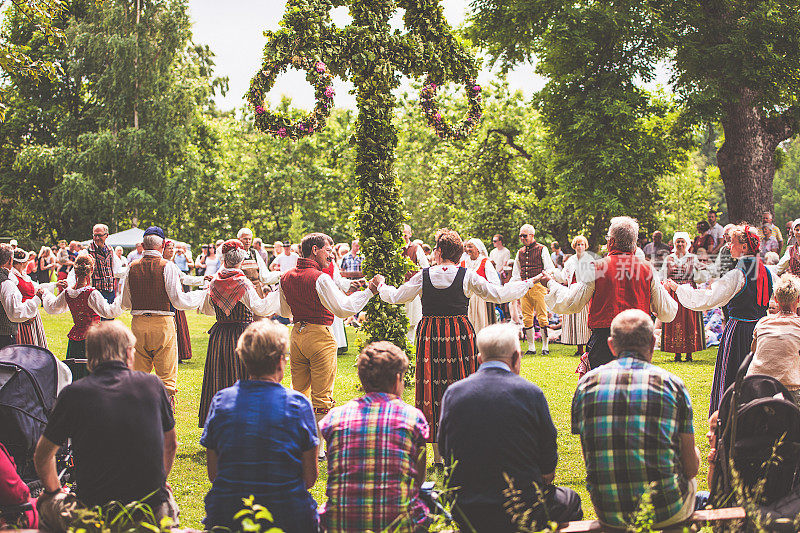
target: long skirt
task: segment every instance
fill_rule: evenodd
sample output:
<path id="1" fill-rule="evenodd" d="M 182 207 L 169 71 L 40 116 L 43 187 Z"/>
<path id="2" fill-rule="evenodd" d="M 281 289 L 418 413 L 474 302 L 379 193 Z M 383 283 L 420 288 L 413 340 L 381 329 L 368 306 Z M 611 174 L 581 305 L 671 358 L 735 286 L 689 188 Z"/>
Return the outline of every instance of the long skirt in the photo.
<path id="1" fill-rule="evenodd" d="M 677 314 L 674 320 L 663 324 L 662 328 L 662 351 L 675 354 L 682 353 L 692 353 L 705 349 L 705 334 L 702 313 L 698 311 L 693 311 L 686 308 L 682 304 L 678 303 L 678 309 Z"/>
<path id="2" fill-rule="evenodd" d="M 477 296 L 473 295 L 469 301 L 468 314 L 468 318 L 473 327 L 476 334 L 489 325 L 495 323 L 494 304 L 486 301 Z"/>
<path id="3" fill-rule="evenodd" d="M 449 385 L 474 373 L 478 368 L 474 328 L 465 315 L 449 317 L 439 317 L 423 316 L 417 327 L 416 344 L 416 383 L 415 406 L 423 412 L 431 429 L 428 442 L 437 442 L 438 426 L 440 415 L 440 405 L 443 394 Z"/>
<path id="4" fill-rule="evenodd" d="M 184 310 L 176 310 L 174 315 L 175 319 L 179 361 L 187 360 L 192 358 L 192 351 L 191 340 L 188 328 L 188 324 Z"/>
<path id="5" fill-rule="evenodd" d="M 588 326 L 588 306 L 586 306 L 580 311 L 573 314 L 563 315 L 563 319 L 561 339 L 561 343 L 567 345 L 587 345 L 590 336 L 590 332 Z"/>
<path id="6" fill-rule="evenodd" d="M 739 367 L 750 351 L 753 337 L 753 332 L 757 321 L 747 321 L 734 318 L 729 318 L 727 322 L 719 345 L 711 393 L 709 416 L 719 409 L 722 397 L 725 391 L 735 380 Z"/>
<path id="7" fill-rule="evenodd" d="M 240 322 L 226 323 L 216 322 L 209 331 L 210 336 L 204 371 L 203 381 L 199 409 L 199 427 L 204 427 L 213 397 L 218 391 L 231 386 L 238 380 L 246 377 L 245 367 L 235 353 L 235 348 L 239 338 L 249 324 Z"/>
<path id="8" fill-rule="evenodd" d="M 18 327 L 18 333 L 16 337 L 16 342 L 19 344 L 25 344 L 38 346 L 47 349 L 47 342 L 40 314 L 35 317 L 23 323 L 20 323 Z"/>

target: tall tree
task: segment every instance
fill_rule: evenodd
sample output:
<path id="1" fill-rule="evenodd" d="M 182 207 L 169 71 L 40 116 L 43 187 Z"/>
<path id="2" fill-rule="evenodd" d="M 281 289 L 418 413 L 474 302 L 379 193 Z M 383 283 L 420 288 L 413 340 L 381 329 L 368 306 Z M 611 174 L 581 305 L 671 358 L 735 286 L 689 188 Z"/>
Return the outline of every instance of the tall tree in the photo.
<path id="1" fill-rule="evenodd" d="M 775 151 L 779 143 L 797 133 L 800 109 L 797 105 L 800 88 L 796 81 L 800 74 L 800 3 L 796 0 L 628 0 L 612 3 L 554 1 L 550 0 L 473 0 L 472 35 L 488 48 L 493 57 L 507 65 L 548 54 L 555 43 L 550 37 L 574 26 L 571 21 L 592 25 L 598 12 L 607 9 L 613 12 L 615 24 L 599 26 L 622 39 L 598 43 L 589 57 L 583 55 L 584 42 L 574 41 L 572 59 L 551 65 L 554 71 L 567 75 L 576 62 L 584 60 L 588 67 L 604 63 L 619 49 L 627 52 L 619 69 L 634 67 L 639 79 L 650 80 L 659 61 L 669 59 L 675 72 L 674 83 L 686 106 L 686 116 L 689 120 L 722 123 L 725 139 L 717 154 L 731 220 L 758 220 L 760 213 L 773 207 L 772 183 L 775 171 Z M 571 56 L 567 47 L 563 56 Z"/>

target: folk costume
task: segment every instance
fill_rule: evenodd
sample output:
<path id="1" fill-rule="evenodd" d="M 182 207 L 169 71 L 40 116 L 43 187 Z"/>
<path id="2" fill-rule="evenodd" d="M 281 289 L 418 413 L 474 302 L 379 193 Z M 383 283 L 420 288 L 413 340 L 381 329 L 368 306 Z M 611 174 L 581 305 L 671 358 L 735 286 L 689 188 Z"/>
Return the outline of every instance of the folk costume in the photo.
<path id="1" fill-rule="evenodd" d="M 143 371 L 148 373 L 154 370 L 163 383 L 169 395 L 173 397 L 176 391 L 178 354 L 177 349 L 177 337 L 173 309 L 184 310 L 195 309 L 199 307 L 205 295 L 204 291 L 183 292 L 178 267 L 172 262 L 165 260 L 158 250 L 145 250 L 142 258 L 132 263 L 123 278 L 120 304 L 123 309 L 132 311 L 131 329 L 136 338 L 134 361 L 134 370 Z M 164 231 L 157 227 L 150 227 L 145 232 L 145 236 L 156 235 L 164 239 Z"/>
<path id="2" fill-rule="evenodd" d="M 549 354 L 549 342 L 547 334 L 548 318 L 548 312 L 545 300 L 548 288 L 541 282 L 535 285 L 520 299 L 523 317 L 523 330 L 528 341 L 528 353 L 535 353 L 535 341 L 534 318 L 537 320 L 542 334 L 542 354 Z M 512 280 L 528 280 L 544 272 L 551 272 L 555 270 L 551 257 L 546 246 L 535 241 L 519 249 L 516 255 L 512 272 Z"/>
<path id="3" fill-rule="evenodd" d="M 24 344 L 38 346 L 47 349 L 47 341 L 40 314 L 37 309 L 35 316 L 25 321 L 18 324 L 18 332 L 16 340 L 16 344 Z M 16 284 L 24 302 L 35 297 L 38 286 L 28 275 L 12 268 L 11 273 L 11 281 Z M 27 256 L 24 251 L 20 251 Z"/>
<path id="4" fill-rule="evenodd" d="M 265 298 L 259 297 L 256 289 L 241 269 L 222 268 L 210 283 L 200 310 L 204 314 L 216 317 L 216 322 L 209 331 L 210 335 L 205 365 L 198 417 L 199 427 L 204 427 L 213 397 L 218 391 L 231 386 L 238 380 L 247 378 L 245 367 L 235 352 L 239 337 L 254 319 L 254 315 L 262 316 L 272 314 L 279 311 L 278 293 L 268 293 Z M 238 240 L 229 240 L 221 247 L 223 255 L 235 246 L 242 247 Z"/>
<path id="5" fill-rule="evenodd" d="M 174 314 L 179 361 L 185 361 L 191 359 L 193 354 L 192 351 L 191 340 L 185 311 L 176 309 L 172 306 L 171 309 Z M 202 286 L 204 280 L 204 276 L 191 276 L 182 271 L 179 266 L 179 276 L 182 288 L 185 286 Z M 165 252 L 168 245 L 173 245 L 172 241 L 167 240 L 165 243 Z M 174 251 L 173 256 L 165 259 L 171 260 L 174 259 Z"/>
<path id="6" fill-rule="evenodd" d="M 579 280 L 568 287 L 558 284 L 554 279 L 548 282 L 547 302 L 554 312 L 563 314 L 576 313 L 589 304 L 587 323 L 591 333 L 588 343 L 588 353 L 578 371 L 581 375 L 614 359 L 607 342 L 612 321 L 619 313 L 628 309 L 639 309 L 648 314 L 654 314 L 664 323 L 672 321 L 676 316 L 678 305 L 661 284 L 650 263 L 637 257 L 631 252 L 612 250 L 609 255 L 590 264 L 585 281 Z"/>
<path id="7" fill-rule="evenodd" d="M 88 248 L 88 253 L 94 260 L 94 270 L 92 276 L 92 286 L 99 290 L 109 304 L 113 303 L 116 295 L 115 290 L 115 278 L 119 278 L 123 275 L 124 269 L 121 261 L 110 246 L 106 245 L 99 247 L 92 242 Z"/>
<path id="8" fill-rule="evenodd" d="M 689 310 L 678 302 L 678 309 L 676 317 L 673 321 L 663 324 L 661 350 L 665 352 L 675 354 L 675 360 L 680 361 L 680 354 L 687 354 L 686 361 L 692 361 L 691 354 L 705 348 L 705 331 L 702 312 Z M 678 285 L 687 284 L 694 288 L 700 283 L 707 281 L 708 273 L 705 267 L 698 259 L 696 255 L 688 252 L 679 257 L 675 251 L 665 258 L 661 271 L 661 279 L 673 279 Z M 672 240 L 683 239 L 688 245 L 690 238 L 689 233 L 677 231 Z M 674 299 L 674 291 L 668 291 Z"/>
<path id="9" fill-rule="evenodd" d="M 577 312 L 563 315 L 561 338 L 561 343 L 567 345 L 585 346 L 589 342 L 590 332 L 588 326 L 588 307 L 585 306 Z M 592 268 L 591 266 L 594 259 L 589 252 L 584 252 L 580 258 L 576 255 L 572 255 L 566 262 L 558 280 L 561 284 L 569 286 L 581 281 L 587 280 Z"/>
<path id="10" fill-rule="evenodd" d="M 334 315 L 334 320 L 331 326 L 332 333 L 337 344 L 337 353 L 346 353 L 348 345 L 343 319 Z M 326 273 L 331 276 L 335 283 L 342 291 L 345 295 L 350 290 L 350 280 L 343 277 L 339 268 L 334 261 L 331 261 L 326 269 L 322 270 Z"/>
<path id="11" fill-rule="evenodd" d="M 245 276 L 250 280 L 254 287 L 259 298 L 263 298 L 267 294 L 264 290 L 264 285 L 271 285 L 277 283 L 280 278 L 280 272 L 270 271 L 267 266 L 262 257 L 254 247 L 251 247 L 245 251 L 249 254 L 243 263 L 241 269 Z"/>
<path id="12" fill-rule="evenodd" d="M 778 263 L 776 272 L 778 277 L 787 271 L 796 276 L 800 276 L 800 252 L 797 243 L 795 243 L 788 246 L 786 251 Z M 800 225 L 800 219 L 796 219 L 792 224 L 792 236 L 796 226 Z"/>
<path id="13" fill-rule="evenodd" d="M 410 279 L 420 269 L 430 267 L 429 261 L 420 245 L 414 242 L 410 242 L 404 245 L 403 255 L 409 258 L 417 268 L 406 274 L 406 281 Z M 405 304 L 405 311 L 409 321 L 409 331 L 408 335 L 409 339 L 414 339 L 416 328 L 422 317 L 422 305 L 420 299 L 417 298 Z"/>
<path id="14" fill-rule="evenodd" d="M 484 244 L 478 239 L 472 239 L 466 241 L 471 243 L 478 249 L 479 255 L 477 259 L 473 260 L 467 256 L 461 262 L 461 266 L 465 267 L 469 270 L 473 271 L 493 285 L 502 285 L 498 274 L 489 258 Z M 472 324 L 476 334 L 485 327 L 495 323 L 496 319 L 495 312 L 495 304 L 484 300 L 474 293 L 470 298 L 468 312 L 468 316 L 469 320 Z"/>
<path id="15" fill-rule="evenodd" d="M 43 307 L 48 314 L 60 314 L 70 310 L 73 321 L 73 326 L 67 334 L 68 342 L 66 359 L 81 359 L 86 357 L 85 348 L 86 333 L 93 324 L 100 322 L 102 318 L 111 320 L 121 315 L 122 310 L 119 305 L 109 304 L 98 290 L 90 285 L 77 288 L 68 288 L 60 292 L 58 296 L 54 296 L 48 292 L 44 292 Z"/>
<path id="16" fill-rule="evenodd" d="M 0 268 L 0 305 L 0 341 L 0 348 L 6 346 L 18 343 L 18 336 L 19 324 L 35 318 L 38 314 L 38 310 L 41 300 L 37 295 L 23 301 L 23 297 L 9 270 L 5 268 Z"/>
<path id="17" fill-rule="evenodd" d="M 280 315 L 286 317 L 293 316 L 294 322 L 290 338 L 290 369 L 293 388 L 310 397 L 318 421 L 335 405 L 332 394 L 337 368 L 337 344 L 331 329 L 335 315 L 343 319 L 361 311 L 373 295 L 370 290 L 358 291 L 346 297 L 330 275 L 322 271 L 315 259 L 299 258 L 296 267 L 283 274 L 279 283 Z"/>
<path id="18" fill-rule="evenodd" d="M 533 277 L 525 281 L 510 282 L 502 286 L 492 284 L 475 272 L 451 263 L 422 269 L 400 287 L 382 285 L 378 291 L 382 300 L 394 304 L 402 304 L 421 297 L 423 315 L 416 332 L 416 383 L 415 406 L 423 412 L 431 428 L 429 442 L 437 442 L 441 398 L 449 385 L 474 373 L 477 368 L 477 351 L 474 328 L 468 317 L 469 300 L 474 294 L 488 302 L 501 303 L 518 299 L 528 292 L 535 281 Z"/>
<path id="19" fill-rule="evenodd" d="M 719 409 L 723 393 L 734 382 L 736 374 L 742 362 L 750 351 L 755 326 L 758 320 L 767 314 L 770 299 L 777 279 L 758 257 L 751 255 L 745 255 L 739 259 L 736 267 L 706 289 L 694 289 L 689 284 L 680 285 L 676 292 L 679 301 L 685 307 L 699 312 L 723 305 L 728 317 L 718 350 L 710 401 L 709 415 Z M 745 232 L 749 240 L 748 247 L 751 253 L 759 248 L 758 238 L 747 225 Z"/>

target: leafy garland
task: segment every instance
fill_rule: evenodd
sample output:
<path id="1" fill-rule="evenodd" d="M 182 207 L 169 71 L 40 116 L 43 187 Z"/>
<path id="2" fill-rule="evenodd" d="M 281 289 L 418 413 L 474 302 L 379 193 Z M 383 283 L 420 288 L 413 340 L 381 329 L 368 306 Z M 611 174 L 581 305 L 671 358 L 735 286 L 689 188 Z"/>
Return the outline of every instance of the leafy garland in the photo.
<path id="1" fill-rule="evenodd" d="M 455 128 L 444 121 L 435 98 L 439 85 L 429 77 L 424 83 L 420 97 L 420 105 L 429 124 L 436 132 L 440 138 L 445 139 L 461 140 L 470 135 L 482 119 L 481 92 L 481 86 L 471 79 L 464 80 L 469 104 L 468 116 L 461 125 Z"/>
<path id="2" fill-rule="evenodd" d="M 259 130 L 281 138 L 289 138 L 295 140 L 308 136 L 324 127 L 333 106 L 333 97 L 335 93 L 332 83 L 333 77 L 324 62 L 313 61 L 305 57 L 295 55 L 277 63 L 266 64 L 256 75 L 251 82 L 251 87 L 247 94 L 248 100 L 255 112 L 255 125 Z M 264 95 L 271 90 L 278 75 L 290 65 L 300 70 L 307 70 L 307 80 L 314 85 L 316 102 L 314 109 L 311 113 L 298 122 L 292 123 L 290 118 L 280 113 L 271 112 L 263 106 Z"/>

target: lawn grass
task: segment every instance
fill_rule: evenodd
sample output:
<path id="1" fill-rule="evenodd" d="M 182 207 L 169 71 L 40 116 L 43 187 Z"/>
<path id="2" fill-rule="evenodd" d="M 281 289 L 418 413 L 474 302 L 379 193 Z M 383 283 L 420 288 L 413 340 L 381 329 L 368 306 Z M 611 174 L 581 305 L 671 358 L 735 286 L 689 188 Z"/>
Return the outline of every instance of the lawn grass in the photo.
<path id="1" fill-rule="evenodd" d="M 176 418 L 179 443 L 176 460 L 169 479 L 181 510 L 182 527 L 200 528 L 204 512 L 203 498 L 210 487 L 206 474 L 204 449 L 199 445 L 198 409 L 208 337 L 207 331 L 214 322 L 213 318 L 190 312 L 187 316 L 194 354 L 191 360 L 179 366 Z M 578 377 L 574 372 L 579 360 L 574 355 L 575 347 L 552 344 L 550 356 L 526 356 L 523 361 L 522 375 L 542 388 L 547 399 L 558 434 L 559 459 L 555 483 L 572 488 L 581 495 L 586 518 L 594 518 L 595 514 L 585 487 L 585 469 L 578 436 L 570 434 L 570 413 L 571 401 Z M 707 415 L 716 349 L 709 349 L 694 355 L 694 363 L 674 363 L 671 355 L 656 351 L 654 363 L 681 377 L 688 387 L 694 407 L 694 423 L 697 440 L 703 458 L 708 454 L 708 446 L 704 435 L 708 428 Z M 360 395 L 354 362 L 357 331 L 347 327 L 350 350 L 338 358 L 338 373 L 334 395 L 338 405 Z M 66 352 L 67 341 L 66 334 L 72 325 L 71 316 L 66 314 L 42 317 L 51 351 L 62 359 Z M 325 464 L 320 464 L 320 477 L 311 492 L 318 502 L 324 502 L 327 476 Z M 707 463 L 701 460 L 701 471 L 698 477 L 700 489 L 706 489 Z M 407 387 L 404 396 L 405 401 L 413 404 L 413 387 Z M 130 326 L 130 315 L 126 312 L 120 319 Z M 288 375 L 283 385 L 291 386 Z M 432 455 L 429 448 L 429 462 Z"/>

